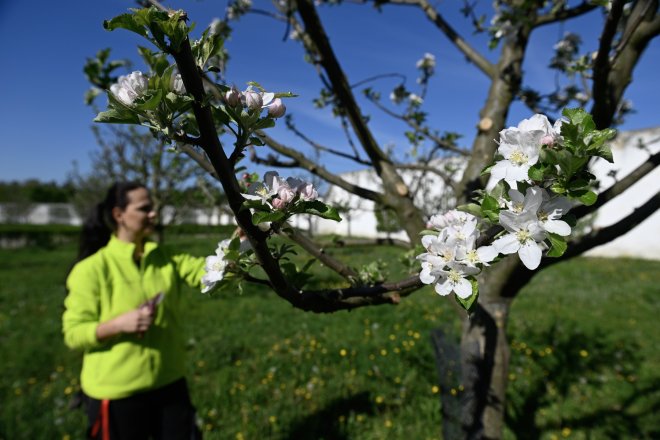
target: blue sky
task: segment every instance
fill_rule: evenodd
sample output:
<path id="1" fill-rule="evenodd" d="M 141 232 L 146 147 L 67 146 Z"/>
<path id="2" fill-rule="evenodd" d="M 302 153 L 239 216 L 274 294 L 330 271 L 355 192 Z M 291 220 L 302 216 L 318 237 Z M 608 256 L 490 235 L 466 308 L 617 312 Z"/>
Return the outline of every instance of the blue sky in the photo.
<path id="1" fill-rule="evenodd" d="M 112 58 L 130 58 L 139 66 L 136 45 L 149 45 L 134 34 L 122 30 L 108 32 L 103 29 L 102 22 L 135 6 L 131 0 L 102 1 L 74 0 L 63 2 L 39 0 L 29 2 L 0 0 L 0 57 L 3 61 L 0 71 L 0 153 L 0 180 L 32 179 L 63 181 L 76 160 L 82 171 L 89 172 L 89 154 L 97 148 L 91 132 L 93 112 L 82 100 L 88 85 L 81 70 L 85 60 L 101 48 L 113 47 Z M 382 73 L 403 72 L 407 77 L 407 85 L 413 90 L 416 74 L 414 64 L 427 51 L 437 58 L 437 68 L 425 106 L 435 127 L 464 133 L 463 144 L 469 146 L 488 85 L 486 78 L 466 61 L 416 9 L 405 7 L 387 7 L 380 15 L 370 7 L 345 6 L 321 8 L 322 18 L 351 83 Z M 249 80 L 259 81 L 269 91 L 293 91 L 300 97 L 285 101 L 290 112 L 306 133 L 325 145 L 341 149 L 347 145 L 336 120 L 326 111 L 315 111 L 311 103 L 321 89 L 315 73 L 303 60 L 302 49 L 293 41 L 283 41 L 284 26 L 259 15 L 250 15 L 235 25 L 232 39 L 227 42 L 231 57 L 226 77 L 242 89 Z M 565 27 L 549 26 L 533 36 L 526 65 L 527 83 L 549 91 L 555 74 L 546 67 L 551 46 L 566 29 L 584 30 L 584 50 L 593 50 L 597 41 L 598 12 Z M 657 108 L 660 92 L 656 79 L 660 55 L 660 44 L 655 40 L 644 55 L 627 95 L 638 111 L 629 117 L 622 129 L 646 128 L 660 124 Z M 169 5 L 186 9 L 191 20 L 198 23 L 198 30 L 206 26 L 212 18 L 224 15 L 225 1 L 170 1 Z M 373 115 L 371 127 L 378 140 L 397 149 L 405 148 L 400 124 L 378 116 L 375 108 L 367 106 L 365 111 Z M 450 22 L 457 23 L 463 19 L 458 12 L 459 2 L 444 2 Z M 356 169 L 355 165 L 330 158 L 324 161 L 325 166 L 342 171 Z M 510 118 L 510 126 L 530 114 L 521 105 L 514 105 Z M 278 126 L 272 134 L 294 146 L 301 144 Z M 484 38 L 466 33 L 477 47 L 485 48 Z M 387 89 L 397 84 L 390 78 L 375 83 Z M 483 49 L 490 58 L 496 55 Z M 255 0 L 256 6 L 267 0 Z"/>

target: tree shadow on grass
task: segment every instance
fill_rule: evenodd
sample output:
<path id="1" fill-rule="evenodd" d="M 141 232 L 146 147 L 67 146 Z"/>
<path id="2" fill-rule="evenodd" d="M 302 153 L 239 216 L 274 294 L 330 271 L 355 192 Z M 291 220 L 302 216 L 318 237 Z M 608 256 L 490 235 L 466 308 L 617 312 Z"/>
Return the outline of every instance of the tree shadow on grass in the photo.
<path id="1" fill-rule="evenodd" d="M 544 433 L 561 431 L 565 429 L 582 431 L 588 438 L 660 438 L 660 424 L 653 416 L 660 408 L 660 373 L 639 377 L 643 362 L 638 345 L 627 339 L 614 340 L 596 328 L 589 333 L 556 325 L 543 331 L 526 333 L 524 342 L 512 342 L 510 375 L 506 421 L 508 427 L 520 439 L 539 439 Z"/>
<path id="2" fill-rule="evenodd" d="M 369 392 L 362 392 L 345 398 L 337 399 L 324 408 L 296 422 L 290 427 L 287 439 L 292 440 L 344 440 L 349 438 L 345 430 L 343 424 L 339 420 L 341 416 L 348 418 L 350 414 L 362 414 L 371 415 L 375 413 L 375 409 L 371 398 Z"/>

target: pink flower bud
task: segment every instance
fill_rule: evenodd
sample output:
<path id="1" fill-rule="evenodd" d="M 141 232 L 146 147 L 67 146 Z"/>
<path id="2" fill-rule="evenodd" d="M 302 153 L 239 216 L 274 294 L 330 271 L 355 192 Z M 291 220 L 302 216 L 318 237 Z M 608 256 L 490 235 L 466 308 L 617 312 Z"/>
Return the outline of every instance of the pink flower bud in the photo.
<path id="1" fill-rule="evenodd" d="M 234 87 L 231 88 L 231 89 L 226 92 L 224 97 L 226 104 L 230 106 L 231 107 L 236 107 L 241 101 L 241 95 L 239 91 Z"/>
<path id="2" fill-rule="evenodd" d="M 555 141 L 553 136 L 548 134 L 549 135 L 546 135 L 540 139 L 540 143 L 547 146 L 552 147 Z"/>
<path id="3" fill-rule="evenodd" d="M 286 204 L 290 203 L 295 197 L 296 196 L 296 192 L 288 186 L 284 185 L 279 187 L 277 192 L 278 196 L 278 198 L 284 202 Z"/>
<path id="4" fill-rule="evenodd" d="M 272 204 L 275 209 L 283 209 L 286 207 L 286 203 L 282 200 L 278 198 L 276 198 L 272 200 Z"/>
<path id="5" fill-rule="evenodd" d="M 318 197 L 318 193 L 311 183 L 307 183 L 298 187 L 297 190 L 303 200 L 308 201 L 314 201 Z"/>
<path id="6" fill-rule="evenodd" d="M 248 89 L 242 93 L 241 100 L 244 106 L 252 110 L 257 110 L 262 108 L 263 102 L 261 94 L 252 90 L 253 89 Z"/>
<path id="7" fill-rule="evenodd" d="M 280 98 L 275 98 L 271 103 L 267 105 L 268 111 L 268 116 L 275 118 L 279 118 L 285 115 L 286 110 L 285 106 Z"/>

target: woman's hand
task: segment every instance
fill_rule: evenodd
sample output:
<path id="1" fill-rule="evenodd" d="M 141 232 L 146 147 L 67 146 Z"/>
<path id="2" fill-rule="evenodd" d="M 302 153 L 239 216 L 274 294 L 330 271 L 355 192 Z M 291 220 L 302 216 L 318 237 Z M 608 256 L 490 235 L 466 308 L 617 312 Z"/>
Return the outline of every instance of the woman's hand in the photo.
<path id="1" fill-rule="evenodd" d="M 141 335 L 149 329 L 153 321 L 154 315 L 154 309 L 147 306 L 141 306 L 139 308 L 129 311 L 114 318 L 98 325 L 96 329 L 96 336 L 98 341 L 102 341 L 112 337 L 123 333 L 128 334 L 136 334 Z"/>

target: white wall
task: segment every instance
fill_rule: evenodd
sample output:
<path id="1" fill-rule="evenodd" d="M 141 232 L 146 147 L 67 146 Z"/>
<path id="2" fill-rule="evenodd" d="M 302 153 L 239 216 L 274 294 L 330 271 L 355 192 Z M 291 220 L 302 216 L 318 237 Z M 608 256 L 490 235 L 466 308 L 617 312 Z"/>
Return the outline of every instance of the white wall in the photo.
<path id="1" fill-rule="evenodd" d="M 660 127 L 620 133 L 616 140 L 611 144 L 615 163 L 611 164 L 599 158 L 591 170 L 601 182 L 601 191 L 610 187 L 616 179 L 607 174 L 616 169 L 616 178 L 620 179 L 629 173 L 655 153 L 660 150 Z M 324 220 L 319 221 L 317 232 L 327 234 L 349 235 L 367 237 L 383 237 L 387 234 L 377 232 L 372 202 L 362 200 L 338 187 L 332 187 L 324 197 L 324 201 L 331 204 L 342 203 L 353 207 L 350 217 L 343 213 L 344 220 L 340 223 Z M 626 234 L 609 243 L 590 250 L 586 255 L 611 257 L 626 256 L 651 259 L 660 259 L 660 210 Z M 660 169 L 655 169 L 623 194 L 605 205 L 599 210 L 593 225 L 594 228 L 602 228 L 617 222 L 645 202 L 660 189 Z M 426 186 L 425 192 L 416 196 L 415 201 L 418 206 L 431 206 L 430 213 L 444 210 L 451 206 L 451 200 L 441 200 L 437 198 L 445 188 L 445 181 L 434 175 Z M 341 174 L 343 179 L 366 188 L 376 190 L 380 188 L 377 178 L 371 170 Z M 407 237 L 402 231 L 391 236 L 407 241 Z M 413 178 L 410 173 L 404 174 L 404 178 L 408 183 Z M 460 178 L 460 168 L 454 178 Z M 639 148 L 640 143 L 646 145 L 645 149 Z"/>

